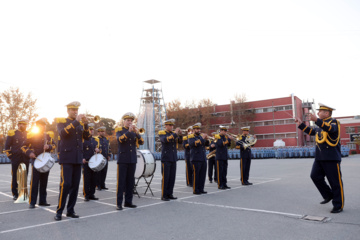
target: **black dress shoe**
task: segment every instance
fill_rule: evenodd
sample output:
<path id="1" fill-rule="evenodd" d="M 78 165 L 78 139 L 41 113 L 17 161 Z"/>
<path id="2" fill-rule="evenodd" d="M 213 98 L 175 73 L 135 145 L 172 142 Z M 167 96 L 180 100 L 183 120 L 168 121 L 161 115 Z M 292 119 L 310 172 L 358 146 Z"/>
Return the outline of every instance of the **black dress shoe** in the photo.
<path id="1" fill-rule="evenodd" d="M 44 203 L 39 203 L 39 206 L 50 206 L 50 204 L 46 202 Z"/>
<path id="2" fill-rule="evenodd" d="M 161 200 L 164 201 L 170 201 L 170 199 L 165 197 L 162 197 Z"/>
<path id="3" fill-rule="evenodd" d="M 209 180 L 209 183 L 212 183 L 212 180 Z"/>
<path id="4" fill-rule="evenodd" d="M 101 191 L 102 189 L 103 188 L 99 188 L 99 187 L 95 190 Z"/>
<path id="5" fill-rule="evenodd" d="M 35 208 L 35 204 L 30 204 L 29 207 L 30 209 L 34 209 Z"/>
<path id="6" fill-rule="evenodd" d="M 117 205 L 116 210 L 123 210 L 123 207 L 122 206 L 118 206 Z"/>
<path id="7" fill-rule="evenodd" d="M 89 197 L 85 197 L 84 200 L 85 201 L 89 201 Z"/>
<path id="8" fill-rule="evenodd" d="M 343 211 L 343 209 L 341 208 L 336 208 L 334 207 L 331 211 L 331 213 L 339 213 Z"/>
<path id="9" fill-rule="evenodd" d="M 168 198 L 172 200 L 176 200 L 178 198 L 173 196 L 174 195 L 169 195 Z"/>
<path id="10" fill-rule="evenodd" d="M 136 208 L 137 206 L 131 203 L 126 203 L 125 202 L 124 207 L 132 208 Z"/>
<path id="11" fill-rule="evenodd" d="M 253 183 L 249 182 L 247 182 L 247 185 L 253 185 Z"/>
<path id="12" fill-rule="evenodd" d="M 92 200 L 98 200 L 100 199 L 94 196 L 90 196 L 89 199 Z"/>
<path id="13" fill-rule="evenodd" d="M 18 196 L 16 195 L 14 195 L 13 198 L 14 201 L 17 200 Z"/>
<path id="14" fill-rule="evenodd" d="M 61 214 L 56 214 L 56 217 L 55 215 L 54 220 L 58 221 L 62 220 L 62 218 Z"/>
<path id="15" fill-rule="evenodd" d="M 197 195 L 201 195 L 201 193 L 199 192 L 193 192 L 193 194 Z"/>
<path id="16" fill-rule="evenodd" d="M 226 189 L 230 189 L 232 188 L 226 185 L 225 187 Z"/>
<path id="17" fill-rule="evenodd" d="M 199 193 L 203 194 L 207 194 L 207 192 L 206 191 L 202 191 Z"/>
<path id="18" fill-rule="evenodd" d="M 106 187 L 102 187 L 102 189 L 107 190 L 109 189 Z"/>
<path id="19" fill-rule="evenodd" d="M 334 198 L 331 197 L 329 198 L 324 199 L 321 203 L 320 201 L 320 204 L 325 204 L 329 202 Z"/>
<path id="20" fill-rule="evenodd" d="M 67 213 L 66 216 L 68 217 L 75 218 L 79 218 L 79 215 L 78 215 L 74 213 Z"/>
<path id="21" fill-rule="evenodd" d="M 219 187 L 218 189 L 222 190 L 226 190 L 226 188 L 224 187 Z"/>

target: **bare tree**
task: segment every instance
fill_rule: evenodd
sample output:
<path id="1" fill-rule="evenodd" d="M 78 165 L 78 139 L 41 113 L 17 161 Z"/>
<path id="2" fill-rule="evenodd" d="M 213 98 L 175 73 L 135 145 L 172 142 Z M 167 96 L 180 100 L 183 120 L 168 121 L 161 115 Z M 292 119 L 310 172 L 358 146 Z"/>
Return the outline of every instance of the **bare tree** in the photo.
<path id="1" fill-rule="evenodd" d="M 26 117 L 29 121 L 33 121 L 39 116 L 36 112 L 37 108 L 36 105 L 37 99 L 33 98 L 31 93 L 27 94 L 26 96 L 21 92 L 19 88 L 11 88 L 8 90 L 3 91 L 5 92 L 0 93 L 0 133 L 6 135 L 7 131 L 16 127 L 18 121 Z"/>

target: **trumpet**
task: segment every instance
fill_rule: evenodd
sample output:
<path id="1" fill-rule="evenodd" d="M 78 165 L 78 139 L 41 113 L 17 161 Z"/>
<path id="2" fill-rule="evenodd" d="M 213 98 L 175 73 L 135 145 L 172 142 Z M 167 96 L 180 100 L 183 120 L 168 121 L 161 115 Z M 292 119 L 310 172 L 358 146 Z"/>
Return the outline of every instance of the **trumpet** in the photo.
<path id="1" fill-rule="evenodd" d="M 232 137 L 237 140 L 241 139 L 240 138 L 240 134 L 236 135 L 236 134 L 229 133 L 225 134 L 228 135 Z"/>
<path id="2" fill-rule="evenodd" d="M 100 116 L 98 115 L 92 116 L 94 117 L 90 116 L 85 116 L 84 114 L 84 118 L 83 116 L 82 121 L 85 122 L 84 120 L 86 119 L 87 122 L 90 122 L 92 119 L 94 122 L 95 123 L 99 123 L 100 121 Z"/>
<path id="3" fill-rule="evenodd" d="M 144 128 L 139 128 L 141 129 L 137 128 L 134 124 L 133 127 L 134 128 L 136 133 L 140 135 L 144 135 L 146 131 Z"/>

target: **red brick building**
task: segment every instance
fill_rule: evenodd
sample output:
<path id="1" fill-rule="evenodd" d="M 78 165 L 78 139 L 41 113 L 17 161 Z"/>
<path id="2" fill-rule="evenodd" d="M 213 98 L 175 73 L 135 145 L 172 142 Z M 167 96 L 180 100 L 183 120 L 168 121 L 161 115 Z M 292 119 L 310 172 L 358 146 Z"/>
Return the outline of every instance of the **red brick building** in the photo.
<path id="1" fill-rule="evenodd" d="M 247 108 L 255 114 L 253 121 L 247 125 L 251 125 L 250 133 L 256 135 L 258 140 L 256 146 L 257 147 L 272 147 L 276 139 L 281 139 L 285 142 L 286 146 L 293 146 L 304 145 L 306 140 L 308 141 L 305 143 L 311 145 L 311 138 L 304 138 L 302 131 L 300 131 L 294 121 L 294 117 L 298 117 L 302 119 L 305 113 L 309 112 L 313 105 L 312 103 L 303 103 L 297 96 L 292 95 L 288 97 L 264 100 L 248 102 L 246 102 Z M 233 118 L 232 103 L 231 104 L 223 105 L 216 105 L 214 108 L 214 117 L 211 121 L 211 128 L 215 129 L 220 125 L 227 125 L 232 126 Z M 238 134 L 238 129 L 233 126 L 229 130 L 231 133 Z"/>
<path id="2" fill-rule="evenodd" d="M 339 117 L 335 118 L 340 121 L 341 127 L 340 126 L 341 143 L 342 145 L 346 145 L 350 148 L 350 152 L 355 151 L 358 153 L 360 153 L 359 145 L 356 144 L 353 137 L 360 136 L 360 116 L 350 116 L 348 117 Z"/>

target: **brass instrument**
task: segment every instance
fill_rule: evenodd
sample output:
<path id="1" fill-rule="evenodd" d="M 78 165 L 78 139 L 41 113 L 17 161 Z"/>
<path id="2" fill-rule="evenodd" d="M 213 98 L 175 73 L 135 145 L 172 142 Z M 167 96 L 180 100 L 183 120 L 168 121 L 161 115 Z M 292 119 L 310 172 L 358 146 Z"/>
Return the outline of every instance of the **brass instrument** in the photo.
<path id="1" fill-rule="evenodd" d="M 206 158 L 209 160 L 211 158 L 216 156 L 216 149 L 214 150 L 208 154 L 207 154 Z"/>
<path id="2" fill-rule="evenodd" d="M 21 163 L 18 168 L 17 170 L 17 174 L 18 192 L 18 197 L 15 203 L 27 203 L 29 200 L 27 186 L 27 172 L 26 165 L 23 163 Z"/>
<path id="3" fill-rule="evenodd" d="M 83 123 L 85 118 L 86 120 L 87 118 L 87 122 L 90 122 L 92 119 L 94 122 L 95 123 L 99 123 L 100 121 L 100 116 L 98 115 L 94 115 L 96 116 L 91 117 L 93 116 L 86 116 L 82 118 Z"/>
<path id="4" fill-rule="evenodd" d="M 245 141 L 245 143 L 243 143 L 241 142 L 244 148 L 245 149 L 249 148 L 257 142 L 257 138 L 255 137 L 253 136 L 255 135 L 247 135 Z"/>
<path id="5" fill-rule="evenodd" d="M 137 128 L 134 124 L 133 126 L 134 128 L 136 133 L 140 135 L 141 135 L 145 134 L 146 130 L 143 128 L 139 128 L 141 129 Z"/>
<path id="6" fill-rule="evenodd" d="M 240 136 L 242 135 L 239 134 L 237 135 L 230 133 L 225 134 L 228 135 L 232 137 L 237 140 L 240 140 Z"/>

